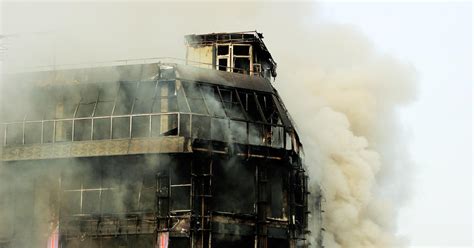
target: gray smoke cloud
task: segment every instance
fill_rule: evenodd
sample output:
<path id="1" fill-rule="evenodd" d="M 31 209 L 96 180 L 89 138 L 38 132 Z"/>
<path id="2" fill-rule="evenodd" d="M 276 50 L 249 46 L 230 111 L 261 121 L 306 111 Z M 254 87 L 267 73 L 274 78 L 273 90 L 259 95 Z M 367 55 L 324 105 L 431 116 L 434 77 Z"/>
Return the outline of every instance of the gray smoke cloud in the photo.
<path id="1" fill-rule="evenodd" d="M 414 68 L 392 57 L 379 53 L 365 36 L 350 26 L 328 23 L 318 17 L 319 5 L 310 3 L 255 3 L 249 2 L 219 3 L 213 2 L 191 3 L 146 2 L 130 3 L 117 2 L 101 3 L 95 2 L 73 3 L 25 3 L 4 2 L 2 15 L 3 33 L 16 34 L 9 39 L 8 50 L 4 57 L 6 72 L 40 65 L 60 65 L 134 58 L 157 57 L 173 57 L 184 58 L 183 35 L 191 33 L 226 32 L 249 30 L 257 30 L 264 33 L 266 44 L 278 63 L 278 78 L 274 84 L 294 118 L 305 148 L 305 162 L 310 175 L 311 192 L 316 192 L 321 188 L 324 196 L 323 209 L 324 243 L 325 247 L 397 247 L 402 245 L 395 235 L 397 210 L 409 196 L 411 159 L 405 145 L 407 141 L 398 121 L 397 110 L 414 100 L 416 95 L 416 73 Z M 320 225 L 315 212 L 310 223 L 314 245 Z"/>

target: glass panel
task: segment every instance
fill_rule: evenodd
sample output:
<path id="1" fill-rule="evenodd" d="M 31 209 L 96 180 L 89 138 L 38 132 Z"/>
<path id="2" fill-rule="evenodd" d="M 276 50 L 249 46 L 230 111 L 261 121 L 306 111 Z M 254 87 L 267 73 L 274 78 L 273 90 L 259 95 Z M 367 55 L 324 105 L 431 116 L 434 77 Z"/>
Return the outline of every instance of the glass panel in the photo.
<path id="1" fill-rule="evenodd" d="M 41 123 L 39 122 L 37 123 L 25 123 L 25 144 L 30 144 L 41 143 Z"/>
<path id="2" fill-rule="evenodd" d="M 149 137 L 149 125 L 150 117 L 148 116 L 136 116 L 132 118 L 132 138 L 143 137 Z"/>
<path id="3" fill-rule="evenodd" d="M 230 127 L 232 138 L 232 142 L 244 144 L 247 143 L 247 135 L 246 122 L 236 121 L 231 120 L 230 123 Z"/>
<path id="4" fill-rule="evenodd" d="M 270 146 L 272 143 L 272 127 L 269 125 L 263 125 L 263 135 L 262 133 L 263 138 L 262 139 L 263 145 Z"/>
<path id="5" fill-rule="evenodd" d="M 70 215 L 79 214 L 81 213 L 81 208 L 80 204 L 81 192 L 79 191 L 65 191 L 63 194 L 62 200 L 61 200 L 63 207 L 62 205 L 61 212 L 62 210 L 62 215 L 66 215 L 66 216 Z"/>
<path id="6" fill-rule="evenodd" d="M 91 134 L 92 120 L 75 120 L 74 125 L 74 140 L 77 141 L 90 140 L 91 138 Z"/>
<path id="7" fill-rule="evenodd" d="M 152 116 L 152 137 L 165 136 L 170 136 L 177 135 L 177 124 L 178 126 L 177 118 L 177 114 L 164 114 L 162 115 L 156 116 Z"/>
<path id="8" fill-rule="evenodd" d="M 212 140 L 216 140 L 226 142 L 228 141 L 230 136 L 229 127 L 229 119 L 212 118 L 211 127 L 211 138 Z"/>
<path id="9" fill-rule="evenodd" d="M 4 138 L 5 140 L 5 129 L 6 125 L 0 124 L 0 146 L 2 146 L 6 143 L 3 142 L 5 142 Z"/>
<path id="10" fill-rule="evenodd" d="M 114 111 L 113 115 L 121 115 L 130 114 L 131 112 L 133 103 L 135 99 L 135 95 L 137 87 L 137 83 L 121 83 L 120 86 Z"/>
<path id="11" fill-rule="evenodd" d="M 96 190 L 92 191 L 84 191 L 83 194 L 83 214 L 96 214 L 100 212 L 100 197 L 99 199 L 100 192 L 99 190 Z"/>
<path id="12" fill-rule="evenodd" d="M 114 101 L 116 97 L 117 93 L 117 88 L 118 90 L 119 84 L 117 83 L 109 83 L 105 84 L 99 84 L 99 101 Z"/>
<path id="13" fill-rule="evenodd" d="M 46 143 L 51 143 L 53 142 L 54 130 L 54 122 L 52 121 L 47 121 L 49 122 L 44 122 L 43 127 L 43 142 Z"/>
<path id="14" fill-rule="evenodd" d="M 190 121 L 190 115 L 182 114 L 180 116 L 180 124 L 179 122 L 180 128 L 180 134 L 178 135 L 185 137 L 189 137 L 191 136 L 190 129 L 191 124 Z"/>
<path id="15" fill-rule="evenodd" d="M 286 138 L 285 142 L 286 141 L 285 147 L 287 150 L 291 150 L 292 148 L 292 142 L 291 135 L 287 132 L 285 132 Z"/>
<path id="16" fill-rule="evenodd" d="M 204 100 L 202 99 L 192 98 L 188 98 L 188 101 L 191 108 L 191 112 L 201 114 L 208 115 Z"/>
<path id="17" fill-rule="evenodd" d="M 262 126 L 261 124 L 249 123 L 249 144 L 254 145 L 262 145 L 263 140 L 262 133 Z"/>
<path id="18" fill-rule="evenodd" d="M 11 124 L 7 125 L 7 144 L 9 145 L 22 144 L 23 142 L 23 126 L 20 122 L 19 124 Z"/>
<path id="19" fill-rule="evenodd" d="M 283 148 L 284 142 L 284 131 L 283 127 L 275 126 L 273 126 L 272 129 L 272 139 L 271 143 L 272 147 L 281 148 Z"/>
<path id="20" fill-rule="evenodd" d="M 76 117 L 80 118 L 83 117 L 88 117 L 92 116 L 93 111 L 94 109 L 95 103 L 81 104 L 83 103 L 80 103 L 76 115 Z"/>
<path id="21" fill-rule="evenodd" d="M 107 214 L 118 213 L 122 211 L 123 207 L 122 208 L 123 205 L 121 195 L 118 189 L 108 189 L 110 190 L 106 190 L 102 191 L 101 206 L 102 204 L 102 213 Z"/>
<path id="22" fill-rule="evenodd" d="M 183 88 L 180 88 L 178 91 L 178 100 L 177 98 L 179 112 L 190 112 L 188 105 L 185 98 Z"/>
<path id="23" fill-rule="evenodd" d="M 96 85 L 91 84 L 87 84 L 85 85 L 81 85 L 81 90 L 80 88 L 81 94 L 80 92 L 81 98 L 81 102 L 87 104 L 96 102 L 99 92 L 99 90 Z"/>
<path id="24" fill-rule="evenodd" d="M 113 108 L 114 102 L 110 101 L 108 102 L 98 102 L 97 105 L 94 116 L 109 116 L 112 114 L 112 110 Z"/>
<path id="25" fill-rule="evenodd" d="M 226 117 L 225 112 L 222 103 L 218 94 L 215 87 L 207 86 L 202 85 L 201 87 L 204 97 L 205 101 L 210 112 L 210 115 L 215 116 L 222 117 Z"/>
<path id="26" fill-rule="evenodd" d="M 129 130 L 130 122 L 130 117 L 122 117 L 118 118 L 113 118 L 113 125 L 112 138 L 114 139 L 129 138 L 130 128 Z"/>
<path id="27" fill-rule="evenodd" d="M 209 117 L 199 116 L 192 116 L 192 137 L 194 138 L 205 139 L 209 139 L 210 137 L 210 119 Z"/>
<path id="28" fill-rule="evenodd" d="M 240 103 L 234 90 L 220 89 L 220 92 L 222 97 L 223 103 L 229 118 L 231 118 L 244 119 L 244 115 Z"/>
<path id="29" fill-rule="evenodd" d="M 140 82 L 136 96 L 136 100 L 133 112 L 137 114 L 142 113 L 150 113 L 152 109 L 152 104 L 156 89 L 156 82 Z"/>
<path id="30" fill-rule="evenodd" d="M 110 118 L 102 118 L 100 119 L 94 119 L 93 127 L 94 125 L 93 132 L 93 139 L 96 140 L 109 139 L 110 137 Z"/>

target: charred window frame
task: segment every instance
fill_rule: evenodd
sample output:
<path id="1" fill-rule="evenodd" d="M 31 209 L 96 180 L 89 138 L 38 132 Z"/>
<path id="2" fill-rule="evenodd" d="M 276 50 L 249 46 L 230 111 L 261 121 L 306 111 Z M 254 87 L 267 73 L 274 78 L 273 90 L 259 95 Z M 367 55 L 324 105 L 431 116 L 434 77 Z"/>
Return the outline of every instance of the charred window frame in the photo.
<path id="1" fill-rule="evenodd" d="M 249 44 L 236 44 L 232 45 L 232 68 L 234 73 L 248 74 L 252 74 L 253 70 L 252 52 L 252 46 Z"/>
<path id="2" fill-rule="evenodd" d="M 231 66 L 231 44 L 217 44 L 216 47 L 216 69 L 222 71 L 226 71 L 230 72 Z"/>
<path id="3" fill-rule="evenodd" d="M 237 92 L 236 89 L 227 88 L 221 87 L 217 87 L 218 92 L 228 118 L 240 120 L 247 120 L 246 115 L 243 110 L 243 106 L 241 102 Z"/>

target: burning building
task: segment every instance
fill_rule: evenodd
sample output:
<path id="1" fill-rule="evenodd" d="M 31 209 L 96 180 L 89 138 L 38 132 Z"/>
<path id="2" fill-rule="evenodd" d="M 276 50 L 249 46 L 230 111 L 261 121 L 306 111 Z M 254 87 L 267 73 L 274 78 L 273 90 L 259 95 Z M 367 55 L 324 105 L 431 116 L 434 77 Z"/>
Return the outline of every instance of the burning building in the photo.
<path id="1" fill-rule="evenodd" d="M 186 35 L 186 59 L 180 62 L 166 58 L 129 61 L 123 61 L 118 65 L 72 66 L 8 75 L 8 83 L 3 90 L 0 132 L 2 142 L 0 176 L 0 247 L 199 247 L 307 247 L 308 204 L 307 177 L 301 159 L 301 143 L 286 109 L 270 81 L 276 74 L 276 64 L 262 40 L 262 34 L 255 32 Z"/>

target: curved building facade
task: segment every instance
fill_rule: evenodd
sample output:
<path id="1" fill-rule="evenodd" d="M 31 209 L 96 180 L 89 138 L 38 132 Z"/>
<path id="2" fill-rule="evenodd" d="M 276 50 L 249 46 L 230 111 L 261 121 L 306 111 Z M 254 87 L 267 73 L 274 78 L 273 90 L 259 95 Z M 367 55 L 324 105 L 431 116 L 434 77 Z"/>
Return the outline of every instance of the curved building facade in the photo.
<path id="1" fill-rule="evenodd" d="M 186 36 L 187 60 L 182 64 L 159 61 L 122 65 L 44 71 L 11 75 L 7 81 L 12 82 L 3 92 L 1 135 L 2 142 L 0 180 L 2 185 L 0 204 L 4 210 L 0 212 L 0 247 L 260 247 L 306 247 L 308 206 L 307 178 L 300 156 L 301 144 L 290 118 L 278 94 L 269 81 L 276 75 L 276 64 L 263 43 L 261 34 L 254 32 Z"/>

